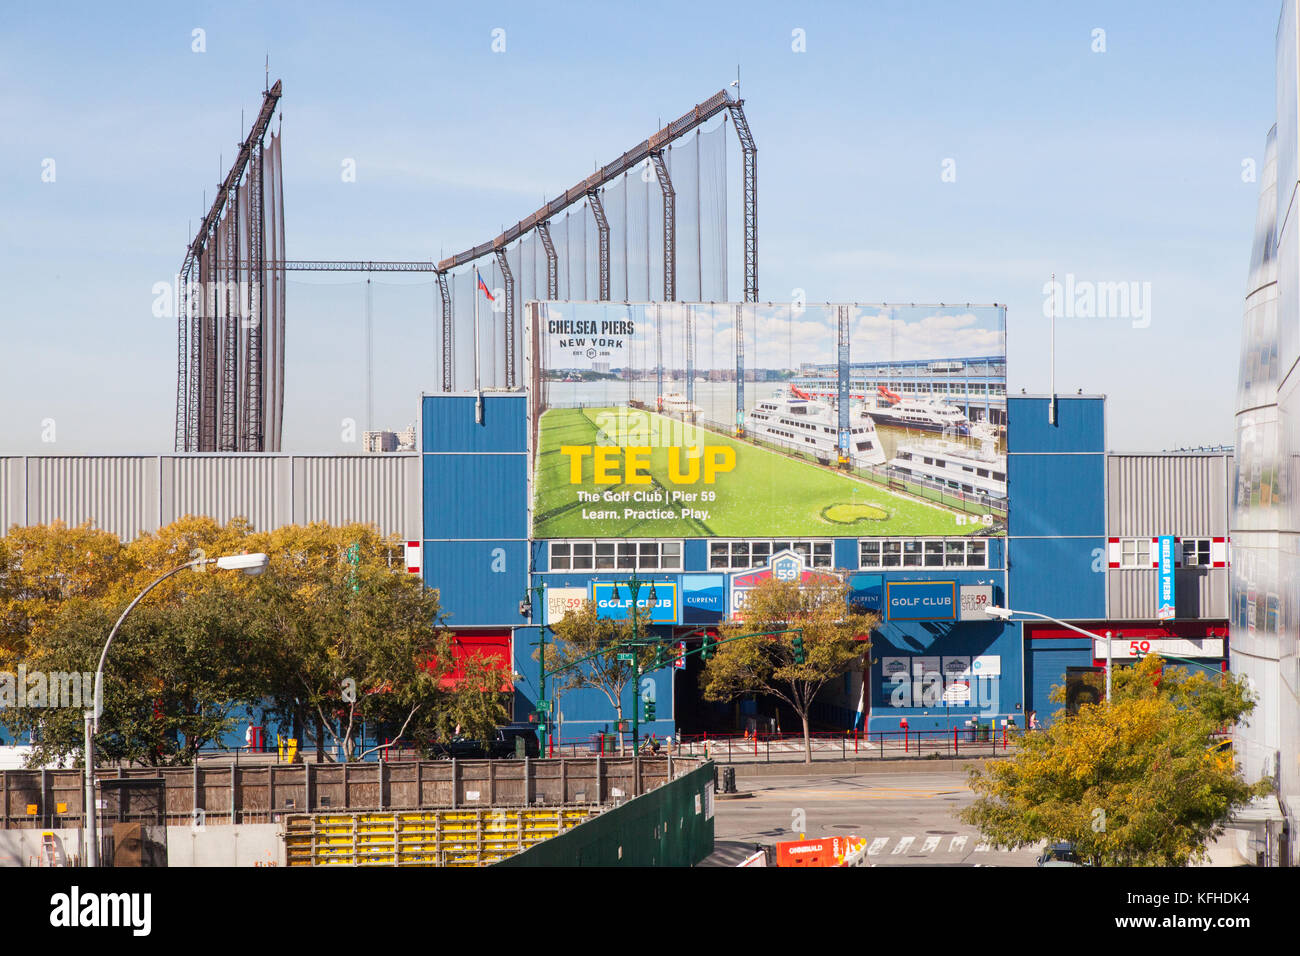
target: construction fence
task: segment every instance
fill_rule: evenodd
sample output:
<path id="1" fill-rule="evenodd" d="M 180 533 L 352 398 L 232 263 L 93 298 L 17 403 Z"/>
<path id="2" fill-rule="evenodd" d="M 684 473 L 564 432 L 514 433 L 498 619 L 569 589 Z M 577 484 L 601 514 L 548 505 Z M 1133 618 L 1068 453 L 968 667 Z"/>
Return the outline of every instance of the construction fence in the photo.
<path id="1" fill-rule="evenodd" d="M 198 764 L 186 767 L 132 767 L 97 772 L 97 788 L 105 795 L 125 784 L 136 791 L 150 790 L 147 815 L 151 823 L 167 825 L 207 825 L 281 822 L 288 814 L 516 807 L 596 806 L 631 799 L 706 763 L 702 757 L 590 757 L 576 758 L 503 760 L 465 760 L 324 764 Z M 0 829 L 80 827 L 83 820 L 83 773 L 77 769 L 60 770 L 7 770 L 0 773 Z M 139 816 L 126 805 L 116 805 L 125 823 Z M 106 818 L 110 808 L 101 802 L 100 818 Z"/>
<path id="2" fill-rule="evenodd" d="M 502 861 L 499 865 L 548 867 L 567 866 L 694 866 L 713 852 L 715 823 L 714 816 L 715 786 L 713 765 L 706 763 L 653 790 L 587 820 L 583 824 L 533 846 Z"/>

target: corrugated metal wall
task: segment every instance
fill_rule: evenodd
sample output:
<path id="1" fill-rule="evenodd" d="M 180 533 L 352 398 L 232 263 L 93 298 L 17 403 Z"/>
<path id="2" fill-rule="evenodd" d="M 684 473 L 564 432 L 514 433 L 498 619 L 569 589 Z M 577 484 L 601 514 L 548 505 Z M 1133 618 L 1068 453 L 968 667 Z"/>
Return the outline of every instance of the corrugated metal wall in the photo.
<path id="1" fill-rule="evenodd" d="M 1228 615 L 1228 568 L 1194 568 L 1175 570 L 1176 619 L 1180 620 L 1189 619 L 1226 619 Z M 1155 620 L 1157 612 L 1157 569 L 1110 569 L 1109 574 L 1109 598 L 1108 617 L 1113 620 Z"/>
<path id="2" fill-rule="evenodd" d="M 128 541 L 188 514 L 208 516 L 221 523 L 244 516 L 259 530 L 320 521 L 335 524 L 358 522 L 376 525 L 383 534 L 393 533 L 412 541 L 421 537 L 420 457 L 415 454 L 376 456 L 189 455 L 185 456 L 56 456 L 0 458 L 0 531 L 15 525 L 46 524 L 59 519 L 72 526 L 87 521 Z"/>
<path id="3" fill-rule="evenodd" d="M 1232 464 L 1231 456 L 1226 454 L 1184 455 L 1112 455 L 1107 460 L 1108 534 L 1112 536 L 1149 536 L 1173 534 L 1183 537 L 1227 536 L 1228 531 L 1228 485 Z"/>
<path id="4" fill-rule="evenodd" d="M 1180 537 L 1227 537 L 1229 522 L 1228 486 L 1234 464 L 1230 454 L 1111 455 L 1107 459 L 1107 533 L 1113 537 L 1147 537 L 1170 534 Z M 1175 573 L 1177 619 L 1219 619 L 1227 617 L 1228 569 L 1182 568 Z M 1146 620 L 1156 618 L 1157 569 L 1111 569 L 1108 573 L 1108 617 L 1114 620 Z"/>

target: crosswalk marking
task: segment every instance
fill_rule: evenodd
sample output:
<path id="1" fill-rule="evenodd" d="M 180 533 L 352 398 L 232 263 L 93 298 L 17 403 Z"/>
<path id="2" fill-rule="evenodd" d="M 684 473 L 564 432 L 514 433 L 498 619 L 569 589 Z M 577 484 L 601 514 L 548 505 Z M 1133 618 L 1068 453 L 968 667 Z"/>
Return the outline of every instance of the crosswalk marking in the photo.
<path id="1" fill-rule="evenodd" d="M 974 852 L 988 852 L 990 849 L 990 845 L 986 842 L 979 842 L 974 848 Z"/>
<path id="2" fill-rule="evenodd" d="M 900 839 L 891 854 L 892 855 L 898 855 L 906 851 L 914 841 L 915 838 L 911 836 L 907 836 Z"/>
<path id="3" fill-rule="evenodd" d="M 954 836 L 950 842 L 948 850 L 951 853 L 963 851 L 967 842 L 967 836 Z"/>
<path id="4" fill-rule="evenodd" d="M 868 849 L 868 855 L 874 855 L 880 852 L 887 846 L 890 841 L 891 837 L 879 837 L 872 841 Z"/>
<path id="5" fill-rule="evenodd" d="M 941 838 L 937 836 L 928 836 L 925 840 L 920 852 L 925 853 L 932 852 L 937 848 Z"/>

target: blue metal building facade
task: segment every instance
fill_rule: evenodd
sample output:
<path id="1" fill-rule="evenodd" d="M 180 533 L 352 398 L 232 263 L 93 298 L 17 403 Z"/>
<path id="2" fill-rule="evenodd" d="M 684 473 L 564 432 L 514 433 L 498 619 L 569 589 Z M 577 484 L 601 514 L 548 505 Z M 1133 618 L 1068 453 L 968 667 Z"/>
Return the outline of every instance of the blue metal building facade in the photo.
<path id="1" fill-rule="evenodd" d="M 511 633 L 518 720 L 535 710 L 540 687 L 536 650 L 545 602 L 536 600 L 531 618 L 522 617 L 520 603 L 533 587 L 589 589 L 593 581 L 624 581 L 629 571 L 551 571 L 548 542 L 529 540 L 530 487 L 526 395 L 514 392 L 484 395 L 482 422 L 477 422 L 474 395 L 424 395 L 422 402 L 425 584 L 439 590 L 449 626 L 459 632 L 508 629 Z M 1011 501 L 1008 536 L 988 538 L 986 567 L 862 567 L 858 538 L 834 538 L 834 567 L 850 572 L 850 582 L 880 609 L 880 596 L 893 584 L 928 582 L 939 587 L 990 587 L 993 603 L 1074 621 L 1104 621 L 1106 614 L 1106 473 L 1104 399 L 1097 397 L 1058 398 L 1056 422 L 1048 424 L 1048 398 L 1008 398 L 1008 482 Z M 1023 728 L 1030 709 L 1044 718 L 1055 710 L 1045 696 L 1068 667 L 1093 663 L 1089 641 L 1027 640 L 1021 624 L 987 620 L 898 620 L 882 608 L 882 620 L 872 635 L 866 725 L 869 731 L 897 731 L 903 719 L 914 730 L 939 730 L 977 718 L 984 723 L 1012 720 Z M 637 573 L 643 579 L 676 584 L 675 630 L 717 622 L 730 611 L 726 577 L 710 567 L 708 538 L 684 540 L 680 571 Z M 942 666 L 945 659 L 977 659 L 996 675 L 973 682 L 969 701 L 962 703 L 909 694 L 884 672 L 886 659 L 892 668 Z M 552 683 L 547 695 L 563 718 L 562 736 L 571 741 L 614 726 L 614 711 L 598 690 L 568 691 L 555 703 Z M 682 730 L 675 720 L 678 695 L 699 695 L 694 679 L 669 667 L 645 676 L 640 693 L 656 699 L 656 720 L 642 729 L 662 736 Z M 861 675 L 853 674 L 834 690 L 845 718 L 851 721 L 861 694 Z M 631 714 L 633 688 L 627 688 L 624 714 Z M 698 595 L 688 607 L 681 598 Z"/>

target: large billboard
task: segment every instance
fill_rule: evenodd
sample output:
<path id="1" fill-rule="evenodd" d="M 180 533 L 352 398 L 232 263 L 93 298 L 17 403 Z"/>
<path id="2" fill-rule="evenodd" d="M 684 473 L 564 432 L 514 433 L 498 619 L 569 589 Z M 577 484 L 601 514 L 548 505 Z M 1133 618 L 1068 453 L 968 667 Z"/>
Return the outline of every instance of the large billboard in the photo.
<path id="1" fill-rule="evenodd" d="M 533 535 L 538 538 L 945 536 L 1005 534 L 1007 512 L 1006 467 L 1005 309 L 1000 306 L 947 306 L 549 302 L 529 305 L 533 475 Z"/>

